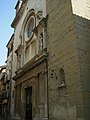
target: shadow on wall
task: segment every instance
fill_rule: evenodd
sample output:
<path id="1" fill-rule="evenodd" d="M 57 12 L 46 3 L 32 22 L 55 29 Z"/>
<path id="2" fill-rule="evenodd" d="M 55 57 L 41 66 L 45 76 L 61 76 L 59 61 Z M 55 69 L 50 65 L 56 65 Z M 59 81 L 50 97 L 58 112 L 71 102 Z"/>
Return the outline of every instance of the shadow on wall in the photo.
<path id="1" fill-rule="evenodd" d="M 83 110 L 85 118 L 89 118 L 86 120 L 90 119 L 90 20 L 89 20 L 86 18 L 81 17 L 74 14 L 75 26 L 76 31 L 77 33 L 77 37 L 78 51 L 80 66 L 80 72 L 81 82 L 81 86 L 83 90 Z"/>

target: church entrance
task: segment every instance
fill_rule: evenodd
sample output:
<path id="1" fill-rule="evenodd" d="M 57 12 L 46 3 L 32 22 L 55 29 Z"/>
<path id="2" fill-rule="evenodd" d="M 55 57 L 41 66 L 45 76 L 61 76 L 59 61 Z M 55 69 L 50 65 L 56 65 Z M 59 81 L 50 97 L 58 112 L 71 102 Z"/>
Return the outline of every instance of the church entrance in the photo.
<path id="1" fill-rule="evenodd" d="M 26 88 L 26 120 L 32 120 L 32 87 L 28 87 L 30 88 Z"/>

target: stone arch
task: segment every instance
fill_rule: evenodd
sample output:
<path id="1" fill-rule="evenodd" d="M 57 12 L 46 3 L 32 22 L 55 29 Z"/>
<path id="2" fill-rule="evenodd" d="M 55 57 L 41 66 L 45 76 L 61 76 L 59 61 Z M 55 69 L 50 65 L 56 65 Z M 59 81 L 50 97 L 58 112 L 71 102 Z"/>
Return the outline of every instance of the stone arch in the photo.
<path id="1" fill-rule="evenodd" d="M 36 25 L 36 21 L 35 11 L 36 10 L 32 9 L 31 10 L 30 9 L 28 13 L 27 13 L 23 22 L 21 30 L 22 42 L 24 45 L 24 38 L 25 40 L 24 35 L 25 27 L 29 18 L 32 16 L 34 16 L 35 18 L 35 27 Z"/>

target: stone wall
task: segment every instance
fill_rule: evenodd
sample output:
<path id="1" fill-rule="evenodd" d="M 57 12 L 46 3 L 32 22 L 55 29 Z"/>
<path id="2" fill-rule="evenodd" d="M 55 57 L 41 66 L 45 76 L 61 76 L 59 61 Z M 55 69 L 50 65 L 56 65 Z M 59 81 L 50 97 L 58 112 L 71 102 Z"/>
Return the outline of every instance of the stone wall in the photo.
<path id="1" fill-rule="evenodd" d="M 49 120 L 76 120 L 76 119 L 80 120 L 84 120 L 84 117 L 80 116 L 85 112 L 78 110 L 80 105 L 81 107 L 83 104 L 83 99 L 81 83 L 80 76 L 80 65 L 78 51 L 77 37 L 77 33 L 75 27 L 75 20 L 72 9 L 72 5 L 70 0 L 59 0 L 55 1 L 47 0 L 46 7 L 48 17 L 47 26 L 47 49 L 49 54 L 48 61 L 48 74 L 49 72 L 48 79 L 48 88 L 49 108 Z M 65 85 L 62 85 L 61 82 L 60 69 L 63 69 L 65 74 Z"/>
<path id="2" fill-rule="evenodd" d="M 16 84 L 16 91 L 15 112 L 16 116 L 17 114 L 19 115 L 21 119 L 25 120 L 26 118 L 26 90 L 27 88 L 32 87 L 32 119 L 38 120 L 37 119 L 43 120 L 41 119 L 45 120 L 43 119 L 47 120 L 48 119 L 47 108 L 47 83 L 46 85 L 47 81 L 46 68 L 46 62 L 44 62 L 37 67 L 31 70 L 30 70 L 26 73 L 24 73 L 24 75 L 17 79 Z"/>
<path id="3" fill-rule="evenodd" d="M 80 113 L 79 116 L 80 117 L 84 118 L 85 120 L 89 120 L 90 118 L 90 113 L 89 115 L 90 111 L 90 1 L 88 0 L 81 1 L 73 0 L 72 1 L 73 12 L 74 18 L 75 28 L 77 35 L 77 42 L 78 54 L 79 58 L 80 70 L 80 77 L 82 90 L 83 96 L 83 105 L 78 106 L 78 112 Z"/>

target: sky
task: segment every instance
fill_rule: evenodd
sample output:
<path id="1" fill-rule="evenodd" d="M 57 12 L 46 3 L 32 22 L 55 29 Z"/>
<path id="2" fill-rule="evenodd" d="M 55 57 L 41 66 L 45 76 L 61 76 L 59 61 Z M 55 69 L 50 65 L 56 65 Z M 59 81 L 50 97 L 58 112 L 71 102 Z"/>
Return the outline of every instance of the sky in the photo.
<path id="1" fill-rule="evenodd" d="M 15 16 L 15 6 L 17 2 L 17 0 L 0 0 L 0 66 L 5 65 L 5 62 L 7 58 L 7 50 L 6 46 L 12 35 L 14 31 L 14 30 L 15 29 L 11 28 L 11 24 Z"/>

